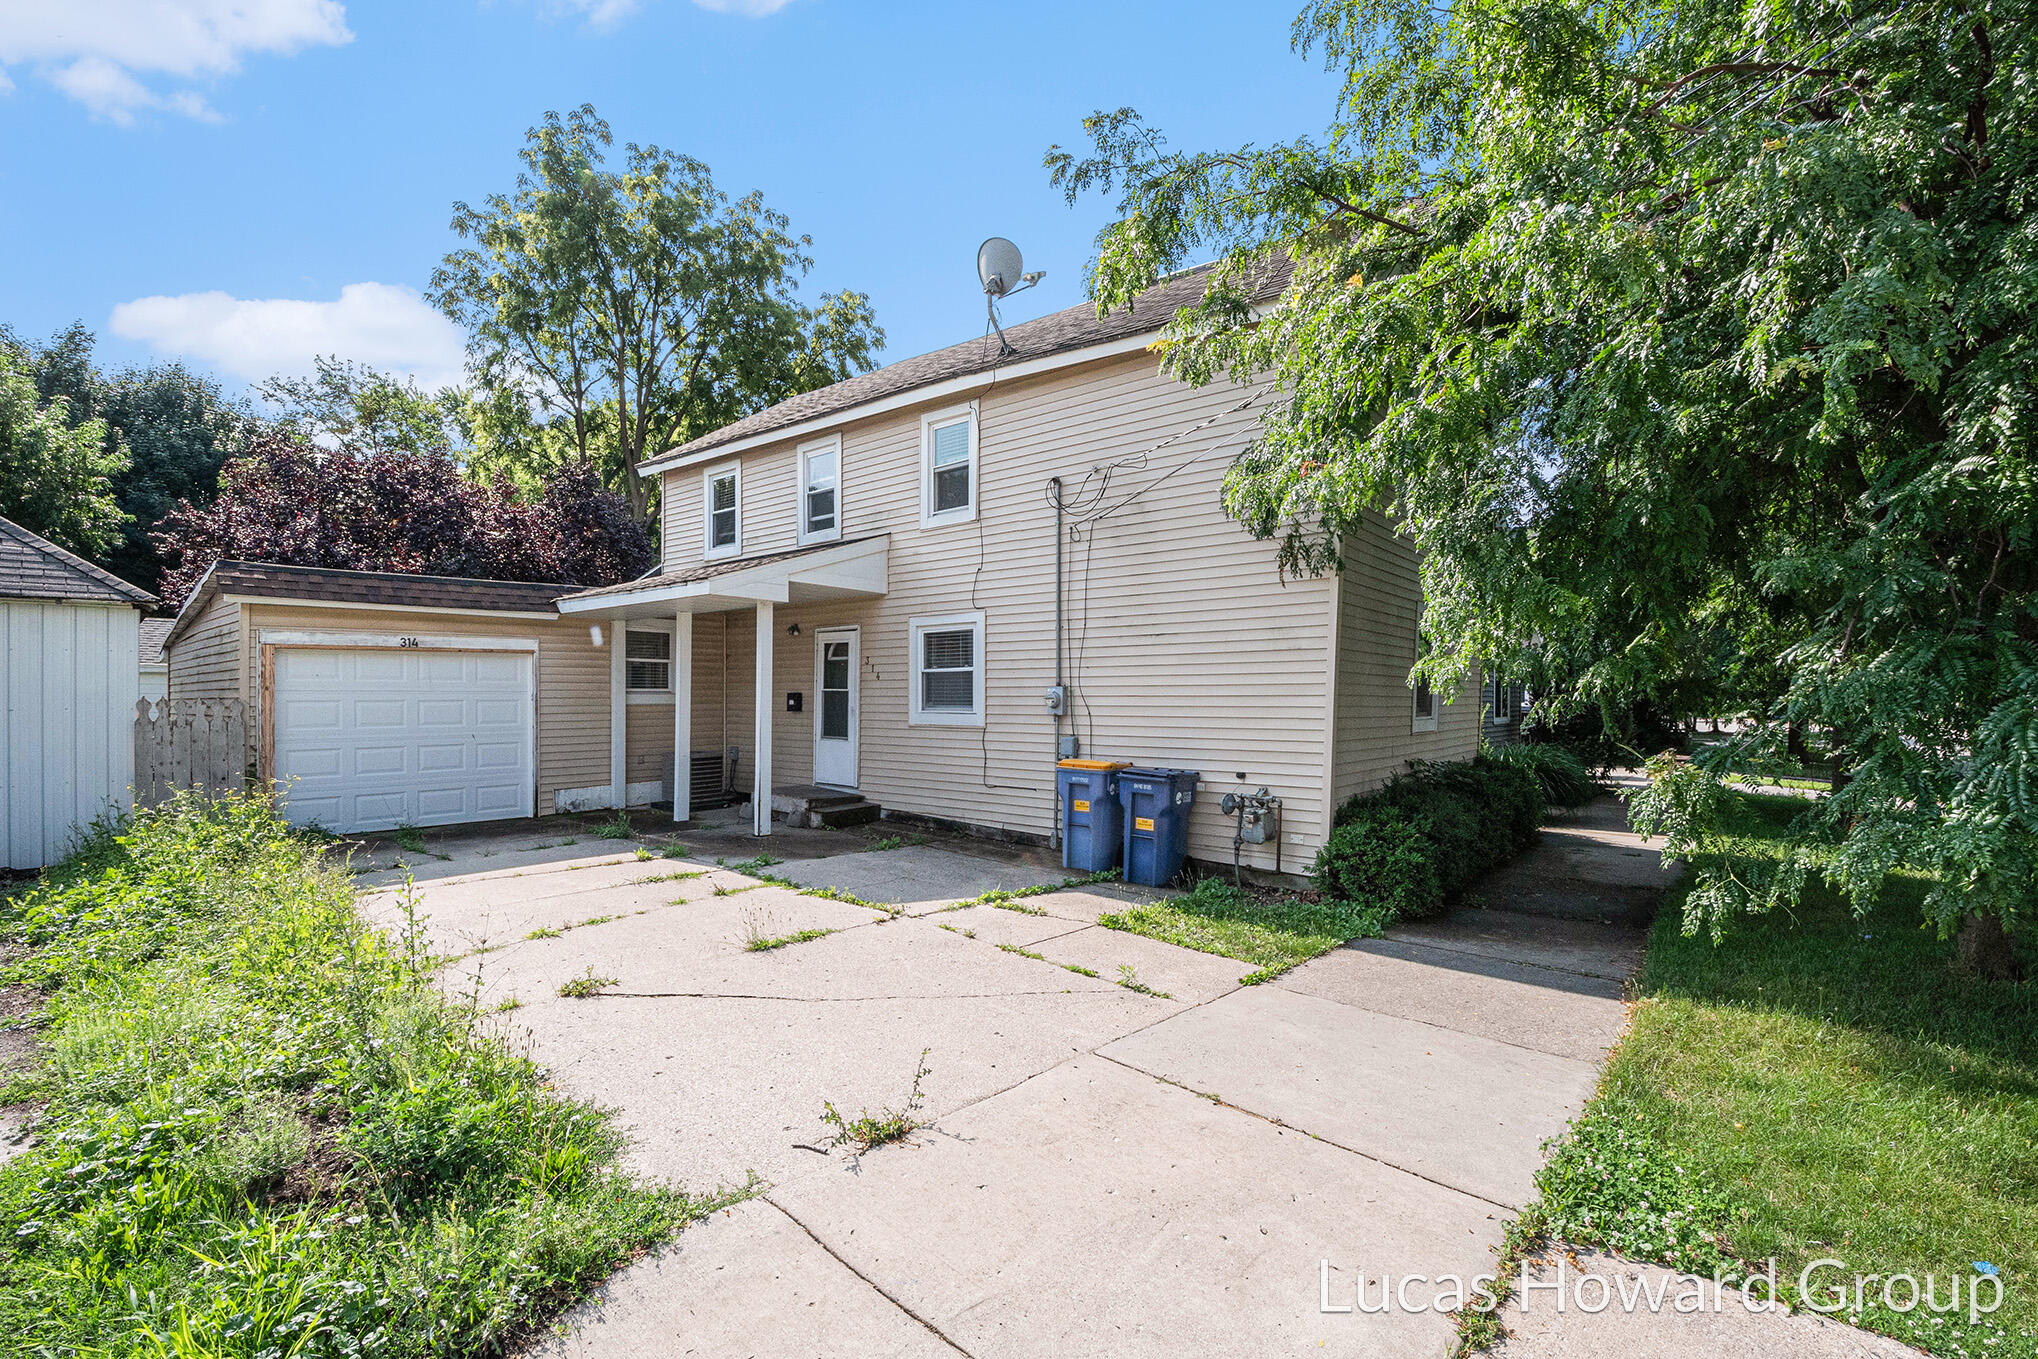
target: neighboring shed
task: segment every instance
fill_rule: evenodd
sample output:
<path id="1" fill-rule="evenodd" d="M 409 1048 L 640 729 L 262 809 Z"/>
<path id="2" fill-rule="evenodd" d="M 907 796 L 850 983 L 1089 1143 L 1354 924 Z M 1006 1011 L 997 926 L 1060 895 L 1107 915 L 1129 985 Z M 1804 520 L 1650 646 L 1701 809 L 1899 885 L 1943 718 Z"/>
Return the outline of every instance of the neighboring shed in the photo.
<path id="1" fill-rule="evenodd" d="M 138 695 L 139 613 L 154 597 L 9 521 L 0 518 L 0 748 L 0 866 L 17 870 L 43 867 L 67 854 L 80 830 L 102 814 L 129 806 L 133 773 L 133 728 Z"/>
<path id="2" fill-rule="evenodd" d="M 140 698 L 154 702 L 166 698 L 168 693 L 168 669 L 163 650 L 165 641 L 174 622 L 170 619 L 142 619 L 139 626 L 139 672 Z"/>

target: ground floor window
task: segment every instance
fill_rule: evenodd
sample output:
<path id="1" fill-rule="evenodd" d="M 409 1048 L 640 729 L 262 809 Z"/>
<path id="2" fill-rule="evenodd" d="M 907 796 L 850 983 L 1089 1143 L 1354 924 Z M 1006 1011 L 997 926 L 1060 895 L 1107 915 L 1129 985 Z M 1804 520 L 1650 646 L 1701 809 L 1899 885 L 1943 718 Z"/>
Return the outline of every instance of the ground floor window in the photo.
<path id="1" fill-rule="evenodd" d="M 911 619 L 912 683 L 910 721 L 915 724 L 982 725 L 984 707 L 983 617 L 982 613 Z"/>
<path id="2" fill-rule="evenodd" d="M 663 631 L 631 628 L 626 631 L 626 689 L 632 692 L 671 692 L 671 634 Z"/>

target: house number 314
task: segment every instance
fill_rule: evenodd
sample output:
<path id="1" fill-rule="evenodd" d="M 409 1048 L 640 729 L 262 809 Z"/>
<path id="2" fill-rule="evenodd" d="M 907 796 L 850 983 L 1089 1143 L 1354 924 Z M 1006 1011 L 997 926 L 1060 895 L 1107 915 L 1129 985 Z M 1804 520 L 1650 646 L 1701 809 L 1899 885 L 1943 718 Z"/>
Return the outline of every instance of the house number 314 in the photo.
<path id="1" fill-rule="evenodd" d="M 419 648 L 422 644 L 421 639 L 413 636 L 403 636 L 398 639 L 400 648 Z"/>

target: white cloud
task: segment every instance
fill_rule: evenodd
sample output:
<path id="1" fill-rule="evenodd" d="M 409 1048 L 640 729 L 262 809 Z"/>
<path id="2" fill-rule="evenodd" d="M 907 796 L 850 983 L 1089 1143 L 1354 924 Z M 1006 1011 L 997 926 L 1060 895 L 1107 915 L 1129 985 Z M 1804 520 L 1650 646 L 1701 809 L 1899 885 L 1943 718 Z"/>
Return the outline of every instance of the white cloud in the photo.
<path id="1" fill-rule="evenodd" d="M 0 0 L 0 66 L 31 64 L 54 85 L 98 116 L 125 125 L 142 109 L 163 109 L 202 119 L 218 118 L 203 98 L 189 87 L 163 91 L 144 82 L 144 76 L 167 76 L 174 83 L 231 75 L 248 54 L 288 55 L 312 45 L 341 45 L 352 39 L 340 0 L 60 0 Z M 0 90 L 6 87 L 7 75 L 0 70 Z"/>
<path id="2" fill-rule="evenodd" d="M 775 13 L 789 4 L 791 0 L 693 0 L 700 7 L 714 12 L 739 14 L 751 17 L 762 17 Z"/>
<path id="3" fill-rule="evenodd" d="M 457 383 L 463 376 L 464 338 L 460 330 L 411 288 L 372 282 L 345 285 L 336 300 L 240 299 L 219 291 L 142 298 L 115 306 L 108 325 L 116 336 L 149 344 L 161 353 L 200 360 L 251 383 L 279 373 L 300 375 L 312 372 L 314 356 L 330 354 L 414 377 L 428 390 Z"/>

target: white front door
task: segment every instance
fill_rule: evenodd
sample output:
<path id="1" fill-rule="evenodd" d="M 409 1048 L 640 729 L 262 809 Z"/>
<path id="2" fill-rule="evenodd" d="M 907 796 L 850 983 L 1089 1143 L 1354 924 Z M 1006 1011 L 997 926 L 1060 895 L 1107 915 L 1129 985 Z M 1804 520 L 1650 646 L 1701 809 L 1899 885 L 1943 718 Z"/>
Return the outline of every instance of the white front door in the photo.
<path id="1" fill-rule="evenodd" d="M 816 633 L 817 712 L 815 718 L 814 781 L 820 784 L 854 789 L 858 784 L 859 631 L 856 627 L 818 629 Z"/>
<path id="2" fill-rule="evenodd" d="M 274 763 L 289 821 L 300 824 L 315 820 L 336 833 L 530 816 L 534 797 L 531 680 L 532 657 L 528 652 L 290 647 L 277 649 L 274 668 Z"/>

